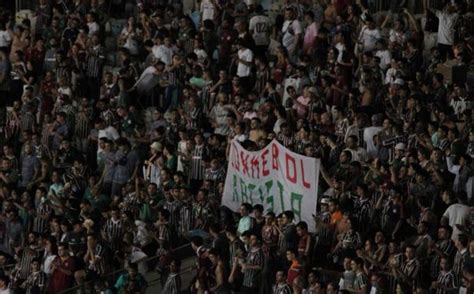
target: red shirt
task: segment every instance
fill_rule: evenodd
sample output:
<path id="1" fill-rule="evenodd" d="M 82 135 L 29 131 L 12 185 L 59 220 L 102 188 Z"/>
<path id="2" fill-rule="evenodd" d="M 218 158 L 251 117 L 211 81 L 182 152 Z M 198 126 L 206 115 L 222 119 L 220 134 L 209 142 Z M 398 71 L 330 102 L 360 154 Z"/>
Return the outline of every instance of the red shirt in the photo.
<path id="1" fill-rule="evenodd" d="M 305 251 L 306 251 L 307 243 L 309 238 L 309 234 L 305 234 L 307 235 L 301 237 L 298 243 L 298 253 L 299 257 L 304 257 Z"/>
<path id="2" fill-rule="evenodd" d="M 293 284 L 294 279 L 301 275 L 302 270 L 301 266 L 297 260 L 293 260 L 291 265 L 288 271 L 287 280 L 288 284 L 291 285 Z"/>
<path id="3" fill-rule="evenodd" d="M 72 257 L 68 257 L 66 260 L 62 261 L 61 257 L 58 256 L 54 259 L 52 264 L 56 266 L 56 269 L 52 272 L 51 276 L 49 289 L 49 293 L 60 293 L 65 290 L 73 286 L 74 259 Z M 67 275 L 57 268 L 60 267 L 71 272 L 71 275 Z"/>

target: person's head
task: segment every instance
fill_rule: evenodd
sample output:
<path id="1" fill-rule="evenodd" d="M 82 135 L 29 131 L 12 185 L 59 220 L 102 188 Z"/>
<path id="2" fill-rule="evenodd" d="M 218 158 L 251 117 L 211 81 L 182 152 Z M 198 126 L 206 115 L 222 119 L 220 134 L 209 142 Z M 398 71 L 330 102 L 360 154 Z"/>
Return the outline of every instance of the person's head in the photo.
<path id="1" fill-rule="evenodd" d="M 33 232 L 30 232 L 28 235 L 27 241 L 30 246 L 36 246 L 37 244 L 37 240 L 38 236 L 37 233 Z"/>
<path id="2" fill-rule="evenodd" d="M 368 29 L 372 30 L 375 29 L 375 23 L 374 19 L 370 16 L 369 15 L 366 19 L 366 24 L 368 28 Z"/>
<path id="3" fill-rule="evenodd" d="M 32 262 L 31 263 L 31 268 L 32 272 L 37 272 L 41 270 L 41 262 L 39 258 L 33 258 Z"/>
<path id="4" fill-rule="evenodd" d="M 376 244 L 383 244 L 385 241 L 385 237 L 383 232 L 381 231 L 377 231 L 374 238 Z"/>
<path id="5" fill-rule="evenodd" d="M 438 239 L 441 240 L 446 240 L 450 238 L 452 231 L 451 227 L 447 226 L 440 226 L 438 229 Z"/>
<path id="6" fill-rule="evenodd" d="M 346 143 L 348 148 L 351 149 L 356 149 L 358 145 L 358 140 L 357 136 L 353 135 L 352 135 L 348 137 Z"/>
<path id="7" fill-rule="evenodd" d="M 251 123 L 251 129 L 254 130 L 259 129 L 260 127 L 261 121 L 260 119 L 255 117 L 256 118 L 252 118 Z"/>
<path id="8" fill-rule="evenodd" d="M 345 256 L 343 260 L 343 267 L 344 269 L 349 271 L 350 269 L 351 271 L 351 264 L 352 258 L 349 256 Z"/>
<path id="9" fill-rule="evenodd" d="M 58 255 L 63 258 L 68 257 L 69 255 L 69 247 L 68 243 L 64 242 L 60 242 L 58 246 Z"/>
<path id="10" fill-rule="evenodd" d="M 165 222 L 169 221 L 170 216 L 170 212 L 166 209 L 160 209 L 158 215 L 159 213 L 159 217 L 160 221 Z"/>
<path id="11" fill-rule="evenodd" d="M 294 18 L 295 12 L 294 14 L 293 8 L 289 7 L 288 6 L 285 10 L 285 19 L 289 20 L 293 20 Z"/>
<path id="12" fill-rule="evenodd" d="M 66 114 L 64 112 L 60 112 L 56 114 L 56 121 L 61 124 L 64 124 L 66 120 Z"/>
<path id="13" fill-rule="evenodd" d="M 357 196 L 361 197 L 362 198 L 366 198 L 368 195 L 368 186 L 366 184 L 362 183 L 361 183 L 356 186 L 356 192 Z"/>
<path id="14" fill-rule="evenodd" d="M 308 226 L 306 222 L 302 221 L 296 225 L 297 236 L 298 235 L 300 237 L 305 236 L 307 234 L 308 230 Z"/>
<path id="15" fill-rule="evenodd" d="M 293 293 L 301 293 L 301 291 L 303 291 L 305 285 L 304 278 L 304 277 L 300 275 L 300 276 L 295 277 L 292 284 Z"/>
<path id="16" fill-rule="evenodd" d="M 422 235 L 427 233 L 429 226 L 428 222 L 422 221 L 418 224 L 417 229 L 418 234 Z"/>
<path id="17" fill-rule="evenodd" d="M 275 220 L 275 213 L 271 211 L 269 212 L 265 215 L 265 225 L 273 225 Z"/>
<path id="18" fill-rule="evenodd" d="M 457 246 L 458 251 L 460 251 L 466 248 L 467 248 L 469 240 L 467 235 L 463 234 L 459 234 L 457 240 L 455 242 L 456 248 Z"/>
<path id="19" fill-rule="evenodd" d="M 288 249 L 286 252 L 286 256 L 288 261 L 291 261 L 296 260 L 297 256 L 297 254 L 296 250 L 292 249 Z"/>
<path id="20" fill-rule="evenodd" d="M 437 88 L 441 87 L 443 84 L 444 80 L 444 76 L 440 73 L 436 73 L 433 75 L 432 82 L 434 87 Z"/>
<path id="21" fill-rule="evenodd" d="M 407 247 L 406 245 L 405 252 L 405 257 L 409 260 L 413 260 L 411 259 L 415 258 L 416 250 L 414 246 L 410 245 L 408 245 Z"/>
<path id="22" fill-rule="evenodd" d="M 215 248 L 211 248 L 208 252 L 208 256 L 211 262 L 215 265 L 220 261 L 220 255 L 219 250 L 218 250 Z"/>
<path id="23" fill-rule="evenodd" d="M 339 292 L 337 292 L 338 290 L 338 285 L 334 282 L 329 282 L 326 286 L 326 294 L 334 294 Z"/>
<path id="24" fill-rule="evenodd" d="M 198 145 L 202 145 L 204 142 L 204 138 L 202 134 L 201 133 L 197 133 L 196 135 L 195 133 L 194 140 L 197 146 Z"/>
<path id="25" fill-rule="evenodd" d="M 304 19 L 307 24 L 311 24 L 314 20 L 314 12 L 310 10 L 309 10 L 304 13 Z"/>
<path id="26" fill-rule="evenodd" d="M 0 275 L 0 287 L 3 288 L 7 288 L 9 286 L 10 282 L 10 278 L 6 275 Z"/>
<path id="27" fill-rule="evenodd" d="M 171 273 L 179 273 L 181 266 L 181 261 L 179 259 L 175 258 L 170 263 L 169 268 Z"/>
<path id="28" fill-rule="evenodd" d="M 249 237 L 249 245 L 252 247 L 258 247 L 260 243 L 260 241 L 258 235 L 256 233 L 252 232 Z"/>
<path id="29" fill-rule="evenodd" d="M 225 228 L 225 232 L 227 239 L 231 241 L 235 239 L 237 235 L 237 231 L 235 227 L 233 226 L 228 226 Z"/>
<path id="30" fill-rule="evenodd" d="M 252 210 L 252 206 L 248 203 L 243 203 L 240 208 L 240 215 L 243 217 L 248 216 Z"/>
<path id="31" fill-rule="evenodd" d="M 276 277 L 276 281 L 279 285 L 280 284 L 286 283 L 287 276 L 285 271 L 281 270 L 279 270 L 278 272 L 277 270 Z"/>
<path id="32" fill-rule="evenodd" d="M 288 210 L 282 213 L 282 224 L 284 225 L 292 223 L 294 218 L 294 214 L 293 212 Z"/>
<path id="33" fill-rule="evenodd" d="M 363 263 L 364 263 L 362 258 L 358 257 L 352 259 L 351 263 L 351 267 L 352 271 L 357 272 L 361 271 L 363 267 Z"/>
<path id="34" fill-rule="evenodd" d="M 221 229 L 218 223 L 217 223 L 214 222 L 209 225 L 209 233 L 214 236 L 216 236 L 220 233 Z"/>
<path id="35" fill-rule="evenodd" d="M 251 235 L 251 231 L 250 230 L 246 230 L 248 231 L 243 232 L 240 237 L 243 243 L 248 246 L 252 246 L 250 244 L 251 240 L 250 239 Z"/>
<path id="36" fill-rule="evenodd" d="M 381 277 L 379 273 L 375 272 L 373 273 L 372 274 L 370 279 L 370 283 L 372 287 L 377 288 L 379 287 L 381 281 Z"/>
<path id="37" fill-rule="evenodd" d="M 442 257 L 440 261 L 440 269 L 443 271 L 448 271 L 450 270 L 452 266 L 450 261 L 449 258 L 445 257 Z"/>
<path id="38" fill-rule="evenodd" d="M 451 190 L 446 190 L 442 193 L 441 197 L 443 201 L 445 204 L 449 204 L 453 202 L 455 198 L 454 192 Z"/>
<path id="39" fill-rule="evenodd" d="M 319 280 L 319 275 L 317 271 L 315 270 L 311 270 L 308 275 L 308 281 L 309 285 L 313 285 L 315 283 Z"/>
<path id="40" fill-rule="evenodd" d="M 135 263 L 129 263 L 128 268 L 128 273 L 130 280 L 134 280 L 137 276 L 138 272 L 138 265 Z"/>
<path id="41" fill-rule="evenodd" d="M 194 251 L 197 251 L 198 248 L 202 246 L 203 246 L 203 238 L 199 236 L 194 236 L 191 240 L 191 244 Z"/>
<path id="42" fill-rule="evenodd" d="M 253 206 L 253 214 L 256 219 L 258 219 L 262 218 L 263 214 L 263 209 L 264 211 L 263 205 L 259 204 L 257 204 Z"/>
<path id="43" fill-rule="evenodd" d="M 336 199 L 331 198 L 329 201 L 328 205 L 328 209 L 330 213 L 334 213 L 334 212 L 338 211 L 339 207 L 339 201 Z"/>

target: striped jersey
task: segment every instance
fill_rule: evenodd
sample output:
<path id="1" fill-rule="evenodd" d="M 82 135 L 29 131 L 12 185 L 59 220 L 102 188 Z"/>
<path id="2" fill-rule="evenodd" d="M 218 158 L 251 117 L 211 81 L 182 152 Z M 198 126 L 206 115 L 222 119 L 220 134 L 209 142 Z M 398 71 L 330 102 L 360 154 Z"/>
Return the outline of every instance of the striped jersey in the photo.
<path id="1" fill-rule="evenodd" d="M 106 222 L 103 227 L 102 230 L 104 234 L 107 238 L 109 245 L 112 251 L 116 250 L 118 246 L 120 246 L 123 237 L 124 231 L 124 227 L 123 223 L 121 219 L 117 220 L 111 218 L 106 221 Z"/>
<path id="2" fill-rule="evenodd" d="M 93 253 L 96 259 L 96 263 L 92 263 L 90 259 L 89 262 L 88 269 L 100 275 L 104 274 L 106 269 L 105 252 L 106 254 L 105 249 L 101 244 L 97 243 L 94 249 Z"/>
<path id="3" fill-rule="evenodd" d="M 353 283 L 353 286 L 354 290 L 362 290 L 363 286 L 368 287 L 368 279 L 364 272 L 360 272 L 358 273 L 357 273 Z"/>
<path id="4" fill-rule="evenodd" d="M 436 243 L 436 247 L 447 256 L 449 257 L 453 256 L 456 249 L 455 246 L 454 242 L 450 239 L 445 239 L 447 240 L 441 240 Z M 438 254 L 435 254 L 432 259 L 431 262 L 430 268 L 431 276 L 433 279 L 437 278 L 438 276 L 441 258 Z"/>
<path id="5" fill-rule="evenodd" d="M 258 287 L 260 277 L 261 269 L 252 269 L 246 268 L 244 271 L 243 286 L 250 288 Z M 263 267 L 264 259 L 264 255 L 263 251 L 259 246 L 250 250 L 247 255 L 245 264 L 248 266 L 258 266 Z"/>
<path id="6" fill-rule="evenodd" d="M 33 232 L 35 232 L 41 234 L 45 232 L 49 227 L 49 222 L 52 211 L 51 207 L 48 204 L 42 203 L 40 204 L 39 204 L 36 210 L 36 217 L 34 218 L 33 225 Z"/>
<path id="7" fill-rule="evenodd" d="M 204 170 L 205 172 L 204 164 L 204 160 L 208 159 L 210 154 L 209 149 L 206 145 L 202 144 L 203 145 L 196 145 L 193 150 L 192 152 L 191 167 L 191 172 L 190 179 L 196 180 L 200 180 L 204 179 Z"/>
<path id="8" fill-rule="evenodd" d="M 273 294 L 292 294 L 292 290 L 288 284 L 286 283 L 282 284 L 278 284 L 274 286 L 273 290 Z"/>
<path id="9" fill-rule="evenodd" d="M 437 281 L 439 285 L 444 287 L 453 289 L 457 289 L 457 283 L 454 275 L 452 271 L 440 271 L 438 275 Z M 449 291 L 444 289 L 436 289 L 436 294 L 446 294 L 453 293 L 453 290 Z"/>
<path id="10" fill-rule="evenodd" d="M 38 271 L 36 272 L 32 272 L 28 277 L 25 282 L 25 284 L 26 294 L 31 294 L 42 293 L 42 289 L 46 286 L 47 282 L 47 275 L 42 271 Z"/>

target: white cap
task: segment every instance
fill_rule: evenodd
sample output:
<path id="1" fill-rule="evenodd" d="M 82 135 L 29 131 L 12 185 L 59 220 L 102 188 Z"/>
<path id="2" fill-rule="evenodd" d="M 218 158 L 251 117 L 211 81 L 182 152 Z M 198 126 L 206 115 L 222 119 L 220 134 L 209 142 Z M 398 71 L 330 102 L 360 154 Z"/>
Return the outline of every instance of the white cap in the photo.
<path id="1" fill-rule="evenodd" d="M 405 82 L 404 81 L 403 79 L 399 78 L 398 78 L 392 83 L 398 85 L 403 86 Z"/>
<path id="2" fill-rule="evenodd" d="M 320 203 L 323 204 L 329 204 L 330 200 L 331 199 L 327 197 L 323 197 L 323 199 L 322 197 Z"/>
<path id="3" fill-rule="evenodd" d="M 397 143 L 395 147 L 395 150 L 406 150 L 406 145 L 403 143 Z"/>

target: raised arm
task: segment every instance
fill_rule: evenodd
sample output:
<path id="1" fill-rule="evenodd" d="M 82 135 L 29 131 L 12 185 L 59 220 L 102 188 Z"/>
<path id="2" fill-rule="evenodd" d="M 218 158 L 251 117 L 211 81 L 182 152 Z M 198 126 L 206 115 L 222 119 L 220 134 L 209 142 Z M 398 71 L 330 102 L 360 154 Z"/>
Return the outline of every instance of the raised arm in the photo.
<path id="1" fill-rule="evenodd" d="M 415 31 L 416 30 L 417 32 L 421 31 L 421 29 L 413 15 L 405 8 L 404 7 L 403 12 L 407 17 L 409 21 L 409 22 Z"/>

